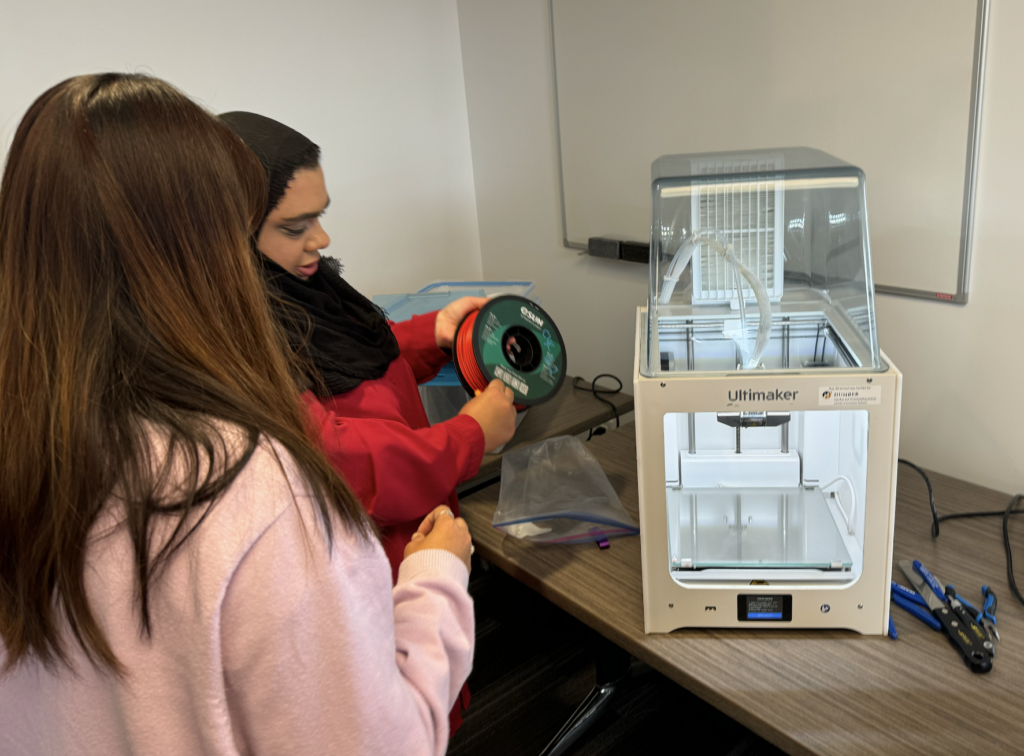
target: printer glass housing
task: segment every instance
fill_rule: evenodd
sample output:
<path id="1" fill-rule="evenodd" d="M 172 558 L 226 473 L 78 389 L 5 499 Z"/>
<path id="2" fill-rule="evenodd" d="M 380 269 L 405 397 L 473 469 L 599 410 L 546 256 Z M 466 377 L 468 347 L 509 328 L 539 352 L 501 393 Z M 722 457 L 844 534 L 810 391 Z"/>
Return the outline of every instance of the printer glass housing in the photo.
<path id="1" fill-rule="evenodd" d="M 878 347 L 869 246 L 864 175 L 860 169 L 820 151 L 804 147 L 768 151 L 665 156 L 654 163 L 652 173 L 653 204 L 649 303 L 640 370 L 647 377 L 698 372 L 726 372 L 745 369 L 776 371 L 886 370 Z M 755 365 L 751 363 L 761 324 L 758 294 L 722 251 L 723 246 L 761 282 L 771 312 L 766 344 Z"/>

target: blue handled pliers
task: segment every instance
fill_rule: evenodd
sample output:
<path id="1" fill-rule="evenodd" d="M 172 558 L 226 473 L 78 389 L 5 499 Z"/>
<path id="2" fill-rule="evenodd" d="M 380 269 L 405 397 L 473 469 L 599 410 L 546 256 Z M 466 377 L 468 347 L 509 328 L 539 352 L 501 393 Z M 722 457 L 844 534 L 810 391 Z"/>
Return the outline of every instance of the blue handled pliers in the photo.
<path id="1" fill-rule="evenodd" d="M 975 621 L 983 628 L 990 639 L 999 640 L 999 635 L 997 630 L 995 613 L 997 606 L 997 600 L 994 592 L 986 585 L 982 586 L 982 593 L 984 600 L 982 610 L 978 609 L 956 593 L 954 586 L 951 584 L 947 586 L 947 592 L 952 592 L 954 596 L 971 614 L 975 615 Z"/>
<path id="2" fill-rule="evenodd" d="M 942 630 L 942 626 L 938 619 L 933 615 L 924 598 L 912 590 L 891 580 L 891 598 L 894 603 L 920 620 L 936 631 Z"/>
<path id="3" fill-rule="evenodd" d="M 998 630 L 996 628 L 996 619 L 995 614 L 997 607 L 997 601 L 995 593 L 986 585 L 982 585 L 982 593 L 985 600 L 982 609 L 978 614 L 976 620 L 984 628 L 987 633 L 997 641 L 999 640 Z"/>

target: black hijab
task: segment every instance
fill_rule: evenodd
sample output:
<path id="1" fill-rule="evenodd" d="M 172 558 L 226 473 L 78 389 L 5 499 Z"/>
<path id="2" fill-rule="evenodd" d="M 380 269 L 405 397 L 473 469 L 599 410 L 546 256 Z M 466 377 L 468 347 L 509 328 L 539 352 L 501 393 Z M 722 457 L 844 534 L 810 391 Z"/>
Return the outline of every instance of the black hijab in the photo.
<path id="1" fill-rule="evenodd" d="M 264 255 L 256 253 L 269 287 L 285 304 L 275 304 L 275 313 L 283 325 L 293 346 L 308 358 L 319 375 L 310 376 L 311 388 L 323 397 L 349 392 L 365 381 L 382 377 L 392 361 L 399 356 L 399 347 L 383 311 L 341 278 L 341 264 L 333 258 L 322 257 L 318 270 L 305 281 L 289 273 Z M 318 166 L 320 149 L 302 134 L 270 118 L 247 112 L 232 112 L 219 116 L 258 157 L 268 177 L 268 201 L 263 221 L 280 202 L 296 170 Z M 310 328 L 303 311 L 312 324 Z"/>

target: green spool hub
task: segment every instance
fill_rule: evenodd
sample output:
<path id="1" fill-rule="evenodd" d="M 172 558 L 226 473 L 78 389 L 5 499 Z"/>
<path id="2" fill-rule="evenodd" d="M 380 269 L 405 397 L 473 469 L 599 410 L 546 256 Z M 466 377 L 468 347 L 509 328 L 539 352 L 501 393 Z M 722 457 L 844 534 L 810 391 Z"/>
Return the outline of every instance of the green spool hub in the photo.
<path id="1" fill-rule="evenodd" d="M 472 340 L 474 354 L 480 371 L 488 380 L 499 379 L 513 390 L 516 404 L 527 406 L 540 404 L 552 398 L 561 387 L 565 377 L 566 353 L 564 342 L 558 329 L 547 313 L 532 301 L 518 296 L 507 295 L 493 298 L 481 308 L 473 325 Z"/>

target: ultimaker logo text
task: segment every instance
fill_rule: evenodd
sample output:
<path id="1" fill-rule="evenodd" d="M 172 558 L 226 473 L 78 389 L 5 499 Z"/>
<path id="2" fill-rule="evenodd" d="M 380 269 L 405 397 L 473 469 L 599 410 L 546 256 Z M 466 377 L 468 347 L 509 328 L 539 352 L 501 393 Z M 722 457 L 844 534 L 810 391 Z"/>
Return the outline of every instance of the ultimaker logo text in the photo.
<path id="1" fill-rule="evenodd" d="M 729 391 L 728 396 L 729 401 L 734 402 L 739 401 L 760 402 L 783 401 L 795 401 L 799 391 L 783 391 L 779 390 L 771 391 L 754 391 L 745 390 Z"/>

